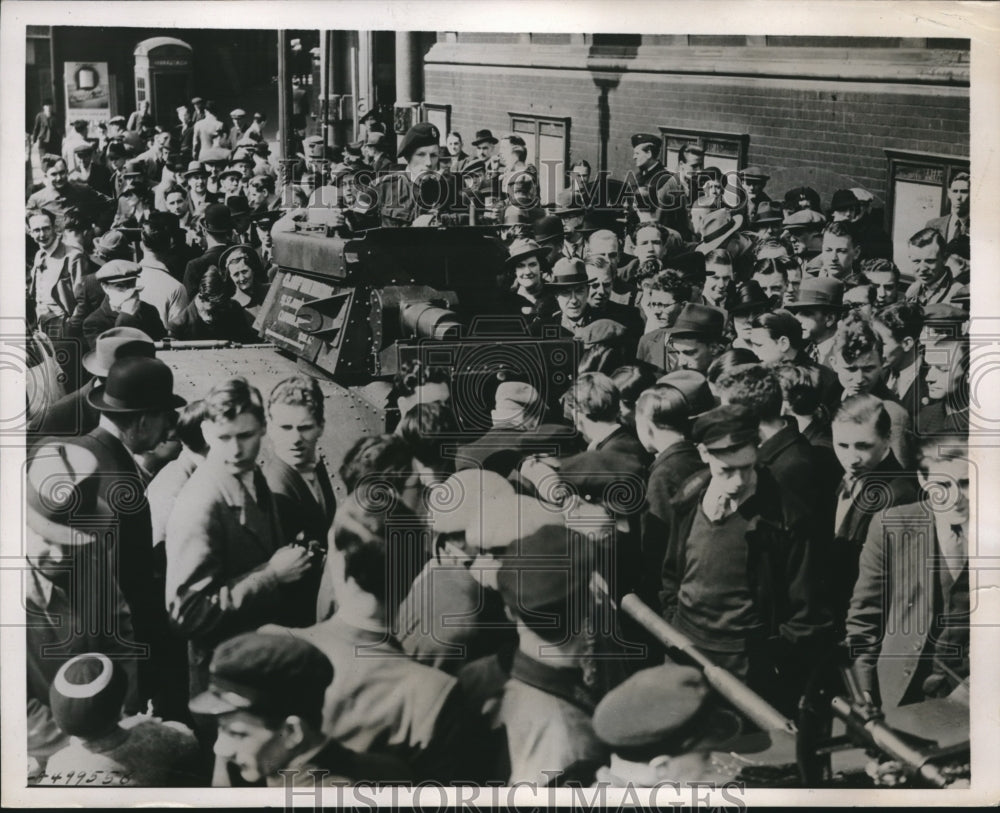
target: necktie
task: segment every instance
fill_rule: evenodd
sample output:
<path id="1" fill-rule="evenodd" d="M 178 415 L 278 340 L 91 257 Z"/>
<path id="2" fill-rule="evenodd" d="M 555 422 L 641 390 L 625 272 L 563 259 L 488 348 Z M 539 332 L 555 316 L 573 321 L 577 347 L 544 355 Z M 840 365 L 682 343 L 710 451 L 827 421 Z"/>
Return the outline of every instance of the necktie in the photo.
<path id="1" fill-rule="evenodd" d="M 43 248 L 36 253 L 35 267 L 39 269 L 44 268 L 47 257 L 47 253 Z"/>
<path id="2" fill-rule="evenodd" d="M 735 511 L 736 507 L 733 500 L 726 495 L 719 495 L 711 512 L 708 516 L 711 521 L 716 522 L 720 522 L 726 518 Z"/>
<path id="3" fill-rule="evenodd" d="M 252 471 L 241 473 L 239 478 L 246 491 L 247 491 L 251 502 L 257 505 L 257 492 L 254 479 L 254 472 Z"/>
<path id="4" fill-rule="evenodd" d="M 807 354 L 811 360 L 818 363 L 819 361 L 819 353 L 817 345 L 812 342 L 808 347 Z"/>

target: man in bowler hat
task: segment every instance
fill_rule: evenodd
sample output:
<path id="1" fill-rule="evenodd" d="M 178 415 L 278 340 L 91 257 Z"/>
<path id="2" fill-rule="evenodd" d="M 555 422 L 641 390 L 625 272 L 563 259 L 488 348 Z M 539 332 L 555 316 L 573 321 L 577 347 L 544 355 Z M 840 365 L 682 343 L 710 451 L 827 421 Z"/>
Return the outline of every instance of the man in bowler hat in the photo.
<path id="1" fill-rule="evenodd" d="M 152 339 L 140 330 L 130 327 L 114 327 L 100 334 L 95 341 L 94 349 L 83 356 L 82 367 L 93 376 L 88 383 L 50 405 L 43 415 L 35 436 L 42 437 L 54 435 L 77 436 L 88 433 L 98 426 L 100 414 L 87 400 L 91 391 L 102 384 L 114 362 L 128 356 L 143 356 L 151 358 L 155 356 L 155 348 Z"/>
<path id="2" fill-rule="evenodd" d="M 148 646 L 148 651 L 139 662 L 139 685 L 144 697 L 151 699 L 156 715 L 171 719 L 184 719 L 183 677 L 172 666 L 169 650 L 169 627 L 163 596 L 162 568 L 156 569 L 153 556 L 151 515 L 144 493 L 144 483 L 134 457 L 156 448 L 176 421 L 176 410 L 187 402 L 173 393 L 173 374 L 161 360 L 141 356 L 129 356 L 113 362 L 103 383 L 93 388 L 87 397 L 88 403 L 100 413 L 98 427 L 75 441 L 94 455 L 102 475 L 99 485 L 99 494 L 117 514 L 117 536 L 111 551 L 111 566 L 131 612 L 136 642 Z"/>

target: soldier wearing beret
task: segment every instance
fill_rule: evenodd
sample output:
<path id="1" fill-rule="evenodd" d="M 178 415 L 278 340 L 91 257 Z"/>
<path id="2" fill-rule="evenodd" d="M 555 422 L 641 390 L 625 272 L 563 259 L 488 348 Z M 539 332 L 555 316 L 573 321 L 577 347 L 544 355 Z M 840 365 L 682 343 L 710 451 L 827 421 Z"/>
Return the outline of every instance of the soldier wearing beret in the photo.
<path id="1" fill-rule="evenodd" d="M 669 518 L 666 556 L 663 561 L 660 600 L 663 617 L 691 639 L 713 661 L 734 674 L 788 715 L 795 708 L 810 660 L 831 638 L 833 619 L 813 578 L 813 528 L 806 509 L 791 495 L 781 493 L 769 471 L 758 465 L 759 425 L 747 407 L 725 405 L 703 414 L 695 422 L 691 436 L 708 468 L 707 475 L 690 479 L 675 499 L 673 516 Z"/>
<path id="2" fill-rule="evenodd" d="M 415 125 L 408 130 L 399 146 L 399 154 L 406 162 L 405 171 L 391 175 L 378 182 L 376 189 L 382 226 L 402 226 L 411 225 L 418 215 L 421 203 L 417 186 L 418 178 L 426 173 L 437 173 L 439 168 L 439 130 L 432 124 L 423 122 Z M 446 199 L 443 204 L 451 202 Z"/>
<path id="3" fill-rule="evenodd" d="M 302 786 L 313 787 L 347 786 L 360 782 L 407 781 L 412 778 L 406 766 L 394 758 L 354 752 L 323 732 L 322 713 L 325 693 L 335 674 L 330 660 L 311 643 L 289 636 L 251 632 L 235 636 L 219 646 L 212 657 L 207 690 L 192 699 L 191 711 L 216 718 L 219 729 L 213 749 L 218 759 L 235 767 L 246 782 L 274 787 Z M 214 784 L 224 785 L 217 770 Z"/>

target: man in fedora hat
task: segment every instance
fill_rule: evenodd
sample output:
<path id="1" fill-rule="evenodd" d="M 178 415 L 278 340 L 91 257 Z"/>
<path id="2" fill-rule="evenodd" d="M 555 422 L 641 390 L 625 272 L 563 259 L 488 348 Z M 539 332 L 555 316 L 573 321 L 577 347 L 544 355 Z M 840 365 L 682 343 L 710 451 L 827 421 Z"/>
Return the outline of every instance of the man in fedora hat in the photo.
<path id="1" fill-rule="evenodd" d="M 396 168 L 396 163 L 389 157 L 389 143 L 387 134 L 373 132 L 368 134 L 363 149 L 363 154 L 368 164 L 375 173 L 382 173 L 392 171 Z"/>
<path id="2" fill-rule="evenodd" d="M 546 290 L 554 294 L 558 310 L 543 318 L 546 323 L 557 324 L 565 331 L 575 336 L 593 320 L 588 301 L 589 297 L 588 278 L 584 261 L 580 259 L 561 258 L 554 265 L 551 280 L 547 283 Z"/>
<path id="3" fill-rule="evenodd" d="M 209 172 L 200 161 L 190 161 L 183 175 L 188 191 L 188 209 L 193 219 L 201 216 L 209 205 L 218 202 L 218 196 L 214 193 L 209 191 L 207 185 L 209 176 Z"/>
<path id="4" fill-rule="evenodd" d="M 107 502 L 99 496 L 99 486 L 104 474 L 95 455 L 81 446 L 50 440 L 36 449 L 29 459 L 24 484 L 26 493 L 24 539 L 26 564 L 22 602 L 32 622 L 26 625 L 27 751 L 41 772 L 50 756 L 71 742 L 58 726 L 52 713 L 49 691 L 61 666 L 77 654 L 92 652 L 114 655 L 124 668 L 128 681 L 127 712 L 133 713 L 146 709 L 136 679 L 136 661 L 142 652 L 135 646 L 130 612 L 107 560 L 107 549 L 100 541 L 103 534 L 114 531 L 115 520 Z"/>
<path id="5" fill-rule="evenodd" d="M 502 165 L 497 148 L 499 141 L 489 129 L 477 130 L 472 144 L 476 151 L 477 157 L 485 163 L 487 179 L 497 177 L 502 170 Z"/>
<path id="6" fill-rule="evenodd" d="M 732 258 L 735 272 L 738 277 L 746 278 L 752 271 L 754 260 L 754 241 L 742 232 L 747 219 L 740 213 L 734 213 L 727 209 L 719 209 L 713 211 L 705 217 L 702 223 L 701 241 L 695 250 L 706 255 L 717 247 L 726 250 Z"/>
<path id="7" fill-rule="evenodd" d="M 237 196 L 243 196 L 242 187 L 243 171 L 243 167 L 236 164 L 230 163 L 216 176 L 217 186 L 217 192 L 221 202 L 227 202 L 230 197 Z"/>
<path id="8" fill-rule="evenodd" d="M 560 191 L 557 195 L 556 205 L 553 212 L 562 221 L 564 237 L 560 250 L 561 256 L 570 259 L 578 258 L 584 260 L 586 247 L 585 234 L 583 228 L 585 208 L 582 202 L 577 199 L 573 190 L 568 188 Z"/>
<path id="9" fill-rule="evenodd" d="M 190 261 L 185 268 L 183 282 L 190 300 L 197 294 L 201 278 L 209 267 L 218 265 L 220 257 L 227 247 L 233 243 L 233 222 L 228 208 L 222 203 L 212 203 L 206 207 L 203 220 L 203 231 L 207 248 L 201 256 Z"/>
<path id="10" fill-rule="evenodd" d="M 754 165 L 738 171 L 738 175 L 742 193 L 745 197 L 745 201 L 738 208 L 752 216 L 762 203 L 771 203 L 771 198 L 764 189 L 771 176 L 763 172 L 759 166 Z"/>
<path id="11" fill-rule="evenodd" d="M 804 334 L 809 343 L 805 352 L 812 360 L 832 369 L 833 349 L 839 321 L 844 312 L 843 301 L 844 284 L 836 279 L 822 278 L 806 278 L 801 284 L 797 300 L 787 304 L 786 308 L 793 313 L 802 325 Z"/>
<path id="12" fill-rule="evenodd" d="M 155 341 L 165 337 L 166 329 L 155 307 L 140 298 L 139 281 L 141 269 L 136 263 L 125 260 L 112 260 L 96 272 L 95 278 L 100 284 L 104 293 L 104 298 L 100 306 L 83 320 L 82 333 L 90 348 L 94 349 L 98 335 L 114 327 L 130 327 L 141 331 Z"/>
<path id="13" fill-rule="evenodd" d="M 75 441 L 94 455 L 103 474 L 97 495 L 107 501 L 117 519 L 117 535 L 112 548 L 111 566 L 131 612 L 136 642 L 148 646 L 146 657 L 139 662 L 139 685 L 143 698 L 152 700 L 155 713 L 168 719 L 185 719 L 186 713 L 182 700 L 183 686 L 176 671 L 172 669 L 169 656 L 171 636 L 164 600 L 163 568 L 154 561 L 150 510 L 144 494 L 144 482 L 135 457 L 156 448 L 176 421 L 176 410 L 187 402 L 173 393 L 173 374 L 161 360 L 140 355 L 128 355 L 113 362 L 103 383 L 93 388 L 87 396 L 88 403 L 100 413 L 98 426 Z"/>
<path id="14" fill-rule="evenodd" d="M 93 349 L 82 357 L 82 368 L 94 377 L 80 388 L 62 397 L 47 408 L 34 435 L 38 438 L 49 436 L 80 436 L 98 427 L 100 413 L 87 400 L 91 391 L 102 383 L 114 361 L 127 356 L 139 356 L 154 357 L 155 351 L 152 339 L 142 331 L 129 327 L 116 327 L 106 331 L 98 336 Z"/>
<path id="15" fill-rule="evenodd" d="M 756 315 L 769 311 L 775 305 L 774 301 L 764 292 L 759 283 L 751 279 L 733 286 L 727 299 L 725 309 L 730 316 L 735 334 L 733 346 L 749 349 L 751 322 Z"/>
<path id="16" fill-rule="evenodd" d="M 747 230 L 753 233 L 762 240 L 779 238 L 782 230 L 784 218 L 783 211 L 778 203 L 768 200 L 757 203 L 754 209 L 750 210 L 750 217 Z"/>
<path id="17" fill-rule="evenodd" d="M 674 355 L 677 368 L 696 371 L 704 375 L 713 360 L 723 349 L 723 331 L 725 323 L 725 313 L 720 309 L 711 306 L 688 302 L 681 311 L 672 327 L 662 329 L 665 340 L 668 344 L 668 351 Z"/>

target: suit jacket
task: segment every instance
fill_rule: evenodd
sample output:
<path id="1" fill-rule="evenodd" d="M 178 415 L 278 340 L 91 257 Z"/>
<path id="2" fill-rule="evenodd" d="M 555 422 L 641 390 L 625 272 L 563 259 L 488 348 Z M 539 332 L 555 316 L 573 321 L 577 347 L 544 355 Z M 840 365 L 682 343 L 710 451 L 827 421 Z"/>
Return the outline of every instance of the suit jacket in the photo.
<path id="1" fill-rule="evenodd" d="M 265 568 L 274 552 L 286 542 L 273 497 L 262 474 L 255 469 L 254 482 L 257 497 L 255 501 L 239 480 L 214 461 L 207 460 L 197 468 L 180 491 L 167 524 L 166 541 L 166 598 L 172 624 L 189 641 L 191 691 L 202 691 L 207 684 L 208 662 L 216 644 L 238 633 L 255 630 L 264 623 L 284 621 L 279 581 Z"/>
<path id="2" fill-rule="evenodd" d="M 848 509 L 840 525 L 836 528 L 830 552 L 829 567 L 824 567 L 823 572 L 827 574 L 827 584 L 832 593 L 832 603 L 839 628 L 843 623 L 858 576 L 859 559 L 873 516 L 880 510 L 914 502 L 919 498 L 919 490 L 912 472 L 906 473 L 891 451 L 887 457 L 872 470 L 862 477 Z"/>
<path id="3" fill-rule="evenodd" d="M 938 667 L 936 661 L 942 661 L 961 678 L 969 675 L 969 582 L 968 567 L 954 580 L 944 564 L 934 565 L 940 551 L 933 513 L 917 502 L 882 511 L 872 519 L 861 555 L 859 578 L 852 597 L 847 622 L 847 637 L 862 688 L 869 691 L 886 709 L 925 698 L 923 683 Z"/>
<path id="4" fill-rule="evenodd" d="M 97 383 L 96 379 L 92 379 L 80 388 L 64 396 L 50 405 L 44 412 L 37 430 L 33 434 L 38 438 L 49 436 L 63 436 L 78 437 L 98 428 L 100 413 L 87 401 L 87 396 Z"/>
<path id="5" fill-rule="evenodd" d="M 285 539 L 289 543 L 295 541 L 298 534 L 303 533 L 305 543 L 319 543 L 325 557 L 328 537 L 336 509 L 336 500 L 325 465 L 321 462 L 317 463 L 316 474 L 325 505 L 321 506 L 300 474 L 269 450 L 262 463 L 261 470 L 272 492 Z M 294 626 L 309 626 L 317 622 L 317 601 L 323 569 L 323 558 L 317 555 L 309 573 L 289 590 L 285 599 L 290 616 L 295 619 Z"/>
<path id="6" fill-rule="evenodd" d="M 116 327 L 132 327 L 142 331 L 155 341 L 163 339 L 167 332 L 155 307 L 143 301 L 139 301 L 137 313 L 114 312 L 106 295 L 100 307 L 84 319 L 82 327 L 83 335 L 90 349 L 94 350 L 98 336 L 107 330 Z"/>
<path id="7" fill-rule="evenodd" d="M 781 490 L 795 494 L 800 501 L 810 509 L 821 510 L 820 501 L 828 502 L 831 495 L 820 493 L 816 476 L 816 457 L 810 443 L 800 432 L 794 420 L 785 418 L 785 427 L 759 445 L 758 463 L 767 466 Z"/>
<path id="8" fill-rule="evenodd" d="M 99 496 L 105 499 L 117 515 L 117 532 L 112 561 L 121 591 L 131 612 L 136 641 L 150 647 L 148 655 L 139 660 L 139 683 L 143 696 L 156 699 L 161 692 L 161 658 L 169 630 L 164 598 L 163 582 L 156 579 L 152 546 L 151 515 L 142 479 L 131 453 L 119 439 L 99 426 L 76 441 L 94 454 L 97 460 L 97 471 L 102 474 L 99 483 Z"/>
<path id="9" fill-rule="evenodd" d="M 51 290 L 51 295 L 56 304 L 63 310 L 65 317 L 70 318 L 75 311 L 77 303 L 76 292 L 83 280 L 84 258 L 80 252 L 67 248 L 60 238 L 57 246 L 49 253 L 47 262 L 62 264 L 56 281 Z M 27 286 L 26 299 L 30 309 L 29 318 L 34 317 L 38 279 L 40 272 L 38 266 L 33 265 L 29 274 Z"/>
<path id="10" fill-rule="evenodd" d="M 925 228 L 933 228 L 940 232 L 946 242 L 950 240 L 949 234 L 949 230 L 952 226 L 952 222 L 955 217 L 954 213 L 951 213 L 937 218 L 933 218 L 927 221 Z M 970 221 L 966 217 L 966 224 Z"/>
<path id="11" fill-rule="evenodd" d="M 189 299 L 193 300 L 198 291 L 201 279 L 210 266 L 218 266 L 221 255 L 229 247 L 217 245 L 209 248 L 201 256 L 189 261 L 184 269 L 183 283 L 187 291 Z"/>
<path id="12" fill-rule="evenodd" d="M 917 415 L 915 427 L 917 435 L 922 436 L 949 433 L 968 433 L 970 412 L 968 404 L 961 409 L 950 411 L 945 410 L 947 398 L 934 401 L 923 407 Z"/>
<path id="13" fill-rule="evenodd" d="M 190 162 L 192 159 L 194 130 L 193 123 L 186 127 L 182 124 L 176 125 L 172 131 L 172 136 L 173 142 L 180 153 L 184 162 Z"/>
<path id="14" fill-rule="evenodd" d="M 446 781 L 462 778 L 461 756 L 467 745 L 463 740 L 462 700 L 455 677 L 409 659 L 386 629 L 362 629 L 335 615 L 325 621 L 306 629 L 288 629 L 270 625 L 260 631 L 289 634 L 313 644 L 327 656 L 335 668 L 334 679 L 327 691 L 323 712 L 323 731 L 346 747 L 359 752 L 378 752 L 398 758 L 410 765 L 416 777 Z"/>
<path id="15" fill-rule="evenodd" d="M 650 606 L 656 606 L 664 555 L 666 551 L 667 533 L 673 514 L 672 501 L 686 482 L 695 475 L 706 470 L 706 465 L 702 460 L 695 446 L 688 440 L 681 440 L 668 447 L 658 454 L 650 467 L 646 495 L 646 506 L 641 519 L 641 551 L 642 563 L 640 583 L 640 595 Z"/>

